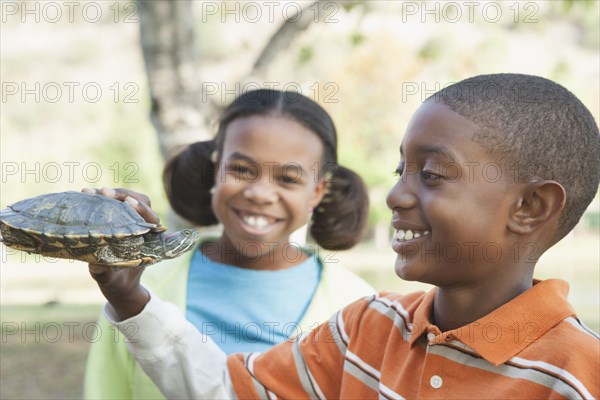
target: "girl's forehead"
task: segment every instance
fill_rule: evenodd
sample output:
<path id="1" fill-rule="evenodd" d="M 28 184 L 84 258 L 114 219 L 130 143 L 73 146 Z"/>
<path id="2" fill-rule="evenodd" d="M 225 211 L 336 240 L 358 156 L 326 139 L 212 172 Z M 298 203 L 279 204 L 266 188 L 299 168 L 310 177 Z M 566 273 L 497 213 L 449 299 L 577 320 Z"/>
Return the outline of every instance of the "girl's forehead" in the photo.
<path id="1" fill-rule="evenodd" d="M 319 136 L 299 123 L 292 119 L 281 116 L 251 116 L 234 119 L 226 128 L 223 146 L 223 156 L 235 152 L 241 152 L 255 158 L 268 159 L 266 158 L 279 159 L 287 157 L 300 158 L 315 157 L 320 158 L 323 152 L 323 145 Z"/>

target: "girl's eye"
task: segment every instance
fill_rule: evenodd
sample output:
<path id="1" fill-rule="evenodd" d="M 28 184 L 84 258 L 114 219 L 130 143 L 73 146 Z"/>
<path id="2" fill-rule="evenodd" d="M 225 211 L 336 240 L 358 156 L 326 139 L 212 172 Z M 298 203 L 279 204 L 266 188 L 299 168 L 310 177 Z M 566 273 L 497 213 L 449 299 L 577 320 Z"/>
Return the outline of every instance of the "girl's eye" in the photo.
<path id="1" fill-rule="evenodd" d="M 245 166 L 237 164 L 232 164 L 234 165 L 228 165 L 227 167 L 227 171 L 230 172 L 239 173 L 241 174 L 246 173 L 250 170 Z"/>
<path id="2" fill-rule="evenodd" d="M 241 180 L 250 179 L 254 179 L 257 175 L 257 169 L 252 167 L 251 165 L 247 166 L 242 164 L 230 164 L 226 166 L 226 172 L 236 177 L 236 179 L 243 179 Z"/>
<path id="3" fill-rule="evenodd" d="M 280 176 L 280 181 L 287 184 L 295 184 L 299 183 L 299 179 L 295 177 L 286 176 L 282 176 L 281 178 Z"/>
<path id="4" fill-rule="evenodd" d="M 301 173 L 287 172 L 289 173 L 283 173 L 280 175 L 276 175 L 276 179 L 283 184 L 290 185 L 295 185 L 300 184 L 303 182 L 303 178 Z"/>

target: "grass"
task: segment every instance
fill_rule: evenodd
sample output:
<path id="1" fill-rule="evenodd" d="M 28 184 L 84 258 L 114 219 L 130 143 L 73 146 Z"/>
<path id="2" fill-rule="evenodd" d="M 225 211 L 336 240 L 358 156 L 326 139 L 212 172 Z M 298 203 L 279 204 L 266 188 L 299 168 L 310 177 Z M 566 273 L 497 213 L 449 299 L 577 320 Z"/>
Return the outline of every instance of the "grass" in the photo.
<path id="1" fill-rule="evenodd" d="M 1 332 L 2 338 L 0 348 L 0 399 L 81 399 L 83 394 L 82 386 L 85 362 L 89 346 L 95 335 L 94 326 L 100 309 L 100 305 L 74 305 L 51 303 L 43 306 L 29 305 L 4 305 L 0 307 Z"/>

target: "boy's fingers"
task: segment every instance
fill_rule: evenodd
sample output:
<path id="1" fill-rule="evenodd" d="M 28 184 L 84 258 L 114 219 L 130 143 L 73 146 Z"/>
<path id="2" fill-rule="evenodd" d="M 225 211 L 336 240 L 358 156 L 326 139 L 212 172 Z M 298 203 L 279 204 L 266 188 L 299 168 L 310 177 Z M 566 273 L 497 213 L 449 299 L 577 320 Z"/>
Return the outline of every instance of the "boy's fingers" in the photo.
<path id="1" fill-rule="evenodd" d="M 107 193 L 105 195 L 115 198 L 119 200 L 124 201 L 127 196 L 131 197 L 148 206 L 151 206 L 151 202 L 149 197 L 147 195 L 133 191 L 128 189 L 118 188 L 114 189 L 108 188 L 101 188 L 101 194 Z"/>
<path id="2" fill-rule="evenodd" d="M 100 284 L 108 282 L 110 279 L 111 271 L 112 267 L 106 265 L 96 264 L 91 263 L 88 265 L 89 269 L 90 275 Z"/>
<path id="3" fill-rule="evenodd" d="M 113 188 L 103 187 L 99 189 L 89 189 L 87 188 L 81 191 L 87 190 L 85 192 L 92 193 L 96 193 L 122 201 L 124 201 L 127 196 L 134 198 L 139 201 L 146 204 L 146 205 L 151 206 L 151 202 L 149 197 L 147 195 L 133 191 L 128 189 L 120 188 Z"/>
<path id="4" fill-rule="evenodd" d="M 160 220 L 158 216 L 148 205 L 143 202 L 141 202 L 130 196 L 124 197 L 124 201 L 131 205 L 142 217 L 145 221 L 159 225 L 160 224 Z"/>

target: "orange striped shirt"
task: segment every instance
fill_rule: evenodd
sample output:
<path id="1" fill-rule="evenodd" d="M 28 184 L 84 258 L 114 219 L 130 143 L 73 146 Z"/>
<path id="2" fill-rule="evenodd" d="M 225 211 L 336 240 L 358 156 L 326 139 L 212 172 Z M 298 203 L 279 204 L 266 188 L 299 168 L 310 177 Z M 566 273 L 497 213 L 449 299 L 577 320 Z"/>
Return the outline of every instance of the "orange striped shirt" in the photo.
<path id="1" fill-rule="evenodd" d="M 399 399 L 428 398 L 467 399 L 471 398 L 522 399 L 557 398 L 580 399 L 598 398 L 600 394 L 600 342 L 598 336 L 578 320 L 567 300 L 568 284 L 559 280 L 535 281 L 533 287 L 481 319 L 458 329 L 442 333 L 429 321 L 436 289 L 427 293 L 419 292 L 406 295 L 382 294 L 360 300 L 334 315 L 328 322 L 312 332 L 278 346 L 263 354 L 255 353 L 230 356 L 228 360 L 229 376 L 238 398 L 293 399 L 309 398 L 322 399 Z"/>

